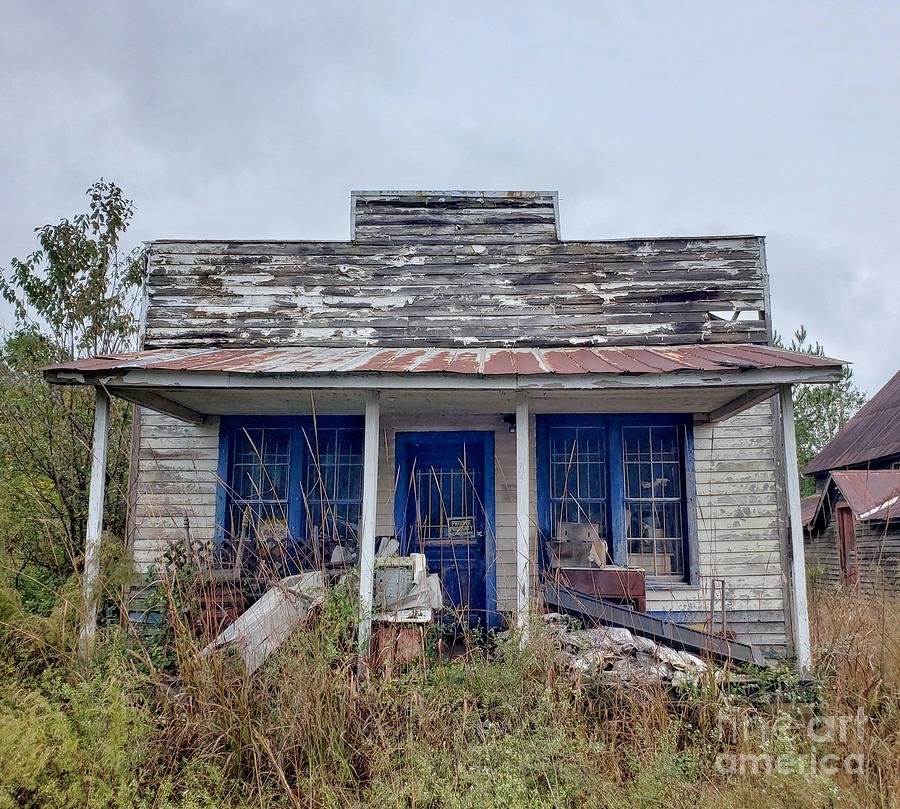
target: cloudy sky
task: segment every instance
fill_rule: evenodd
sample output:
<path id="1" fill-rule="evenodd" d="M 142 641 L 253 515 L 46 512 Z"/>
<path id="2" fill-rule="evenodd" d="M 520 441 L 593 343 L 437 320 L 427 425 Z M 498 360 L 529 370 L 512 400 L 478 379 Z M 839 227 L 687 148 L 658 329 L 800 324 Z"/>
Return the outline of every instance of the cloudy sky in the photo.
<path id="1" fill-rule="evenodd" d="M 743 233 L 766 234 L 776 329 L 787 334 L 803 323 L 832 355 L 853 361 L 860 386 L 872 393 L 900 367 L 900 262 L 895 244 L 900 214 L 900 3 L 755 3 L 740 12 L 723 3 L 480 2 L 273 2 L 0 2 L 0 266 L 33 248 L 32 228 L 80 211 L 86 186 L 101 176 L 116 180 L 139 206 L 133 240 L 167 237 L 347 238 L 350 188 L 443 188 L 559 190 L 564 238 Z"/>

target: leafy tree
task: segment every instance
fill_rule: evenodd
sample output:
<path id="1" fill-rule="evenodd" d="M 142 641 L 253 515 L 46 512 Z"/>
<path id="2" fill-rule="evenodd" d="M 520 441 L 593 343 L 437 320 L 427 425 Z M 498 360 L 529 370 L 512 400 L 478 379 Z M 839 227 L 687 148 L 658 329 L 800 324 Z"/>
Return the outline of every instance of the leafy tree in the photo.
<path id="1" fill-rule="evenodd" d="M 36 229 L 39 248 L 24 260 L 13 259 L 8 270 L 0 273 L 0 291 L 15 311 L 16 327 L 0 345 L 0 538 L 8 567 L 13 569 L 16 585 L 33 608 L 46 609 L 53 604 L 47 595 L 79 568 L 84 547 L 93 424 L 93 392 L 79 387 L 48 386 L 42 378 L 41 367 L 94 354 L 133 350 L 138 326 L 134 312 L 145 263 L 142 248 L 123 253 L 119 244 L 135 213 L 132 203 L 114 183 L 101 180 L 88 189 L 89 205 L 85 213 Z M 125 503 L 130 437 L 130 407 L 114 399 L 110 411 L 106 523 L 111 534 L 124 537 Z"/>
<path id="2" fill-rule="evenodd" d="M 840 382 L 833 385 L 794 385 L 793 398 L 797 444 L 797 461 L 800 471 L 812 460 L 862 406 L 866 401 L 866 395 L 855 385 L 852 368 L 844 367 Z M 801 326 L 794 334 L 789 349 L 818 356 L 825 356 L 824 347 L 818 342 L 810 343 L 805 327 Z M 815 485 L 813 479 L 801 477 L 801 495 L 806 496 L 814 493 Z M 776 345 L 784 345 L 777 334 L 775 339 Z"/>

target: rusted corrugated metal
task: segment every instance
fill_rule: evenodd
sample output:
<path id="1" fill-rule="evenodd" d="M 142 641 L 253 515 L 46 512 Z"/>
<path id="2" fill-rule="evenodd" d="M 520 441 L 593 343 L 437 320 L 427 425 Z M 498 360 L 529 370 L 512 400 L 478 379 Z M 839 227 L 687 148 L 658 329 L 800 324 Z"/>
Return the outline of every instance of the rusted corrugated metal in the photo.
<path id="1" fill-rule="evenodd" d="M 801 521 L 804 527 L 808 527 L 813 521 L 817 513 L 820 500 L 820 495 L 812 495 L 801 499 Z"/>
<path id="2" fill-rule="evenodd" d="M 804 469 L 804 474 L 814 474 L 870 462 L 900 454 L 900 371 L 895 375 L 847 424 Z"/>
<path id="3" fill-rule="evenodd" d="M 855 470 L 833 472 L 831 478 L 858 519 L 869 520 L 883 520 L 900 515 L 900 470 Z"/>
<path id="4" fill-rule="evenodd" d="M 480 375 L 636 375 L 703 371 L 721 373 L 780 368 L 838 368 L 841 361 L 768 347 L 740 345 L 706 346 L 690 345 L 676 347 L 539 349 L 535 348 L 508 349 L 504 348 L 457 349 L 437 347 L 402 349 L 333 348 L 326 347 L 254 349 L 163 349 L 90 358 L 51 367 L 45 370 L 51 376 L 61 371 L 94 372 L 120 372 L 135 370 L 191 371 L 268 374 L 433 373 Z"/>

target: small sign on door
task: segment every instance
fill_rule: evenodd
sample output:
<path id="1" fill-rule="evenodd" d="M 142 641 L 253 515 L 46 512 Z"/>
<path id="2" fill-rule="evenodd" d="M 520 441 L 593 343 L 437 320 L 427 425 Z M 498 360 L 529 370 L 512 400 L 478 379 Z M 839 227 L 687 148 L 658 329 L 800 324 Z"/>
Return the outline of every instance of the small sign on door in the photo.
<path id="1" fill-rule="evenodd" d="M 450 518 L 448 521 L 448 533 L 450 539 L 469 539 L 475 536 L 475 531 L 474 519 L 470 517 L 465 517 L 461 518 Z"/>

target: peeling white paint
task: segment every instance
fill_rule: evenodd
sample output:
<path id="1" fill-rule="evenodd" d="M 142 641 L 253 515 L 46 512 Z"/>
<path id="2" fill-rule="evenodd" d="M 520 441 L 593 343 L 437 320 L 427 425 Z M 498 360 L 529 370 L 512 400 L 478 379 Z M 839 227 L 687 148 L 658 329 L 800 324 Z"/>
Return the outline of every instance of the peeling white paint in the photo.
<path id="1" fill-rule="evenodd" d="M 634 324 L 612 325 L 607 327 L 609 336 L 629 336 L 650 334 L 662 331 L 671 331 L 675 328 L 673 323 L 645 323 L 643 324 Z"/>
<path id="2" fill-rule="evenodd" d="M 357 279 L 366 277 L 368 274 L 366 270 L 357 266 L 346 264 L 340 264 L 336 266 L 337 272 L 343 276 Z"/>
<path id="3" fill-rule="evenodd" d="M 245 294 L 242 290 L 248 286 L 258 285 L 269 281 L 273 281 L 275 277 L 272 273 L 261 272 L 243 274 L 238 278 L 231 280 L 225 276 L 221 277 L 223 290 L 232 294 L 239 295 Z"/>
<path id="4" fill-rule="evenodd" d="M 505 307 L 513 307 L 534 309 L 534 305 L 527 302 L 518 297 L 507 295 L 481 295 L 478 299 L 491 301 L 498 306 Z"/>

